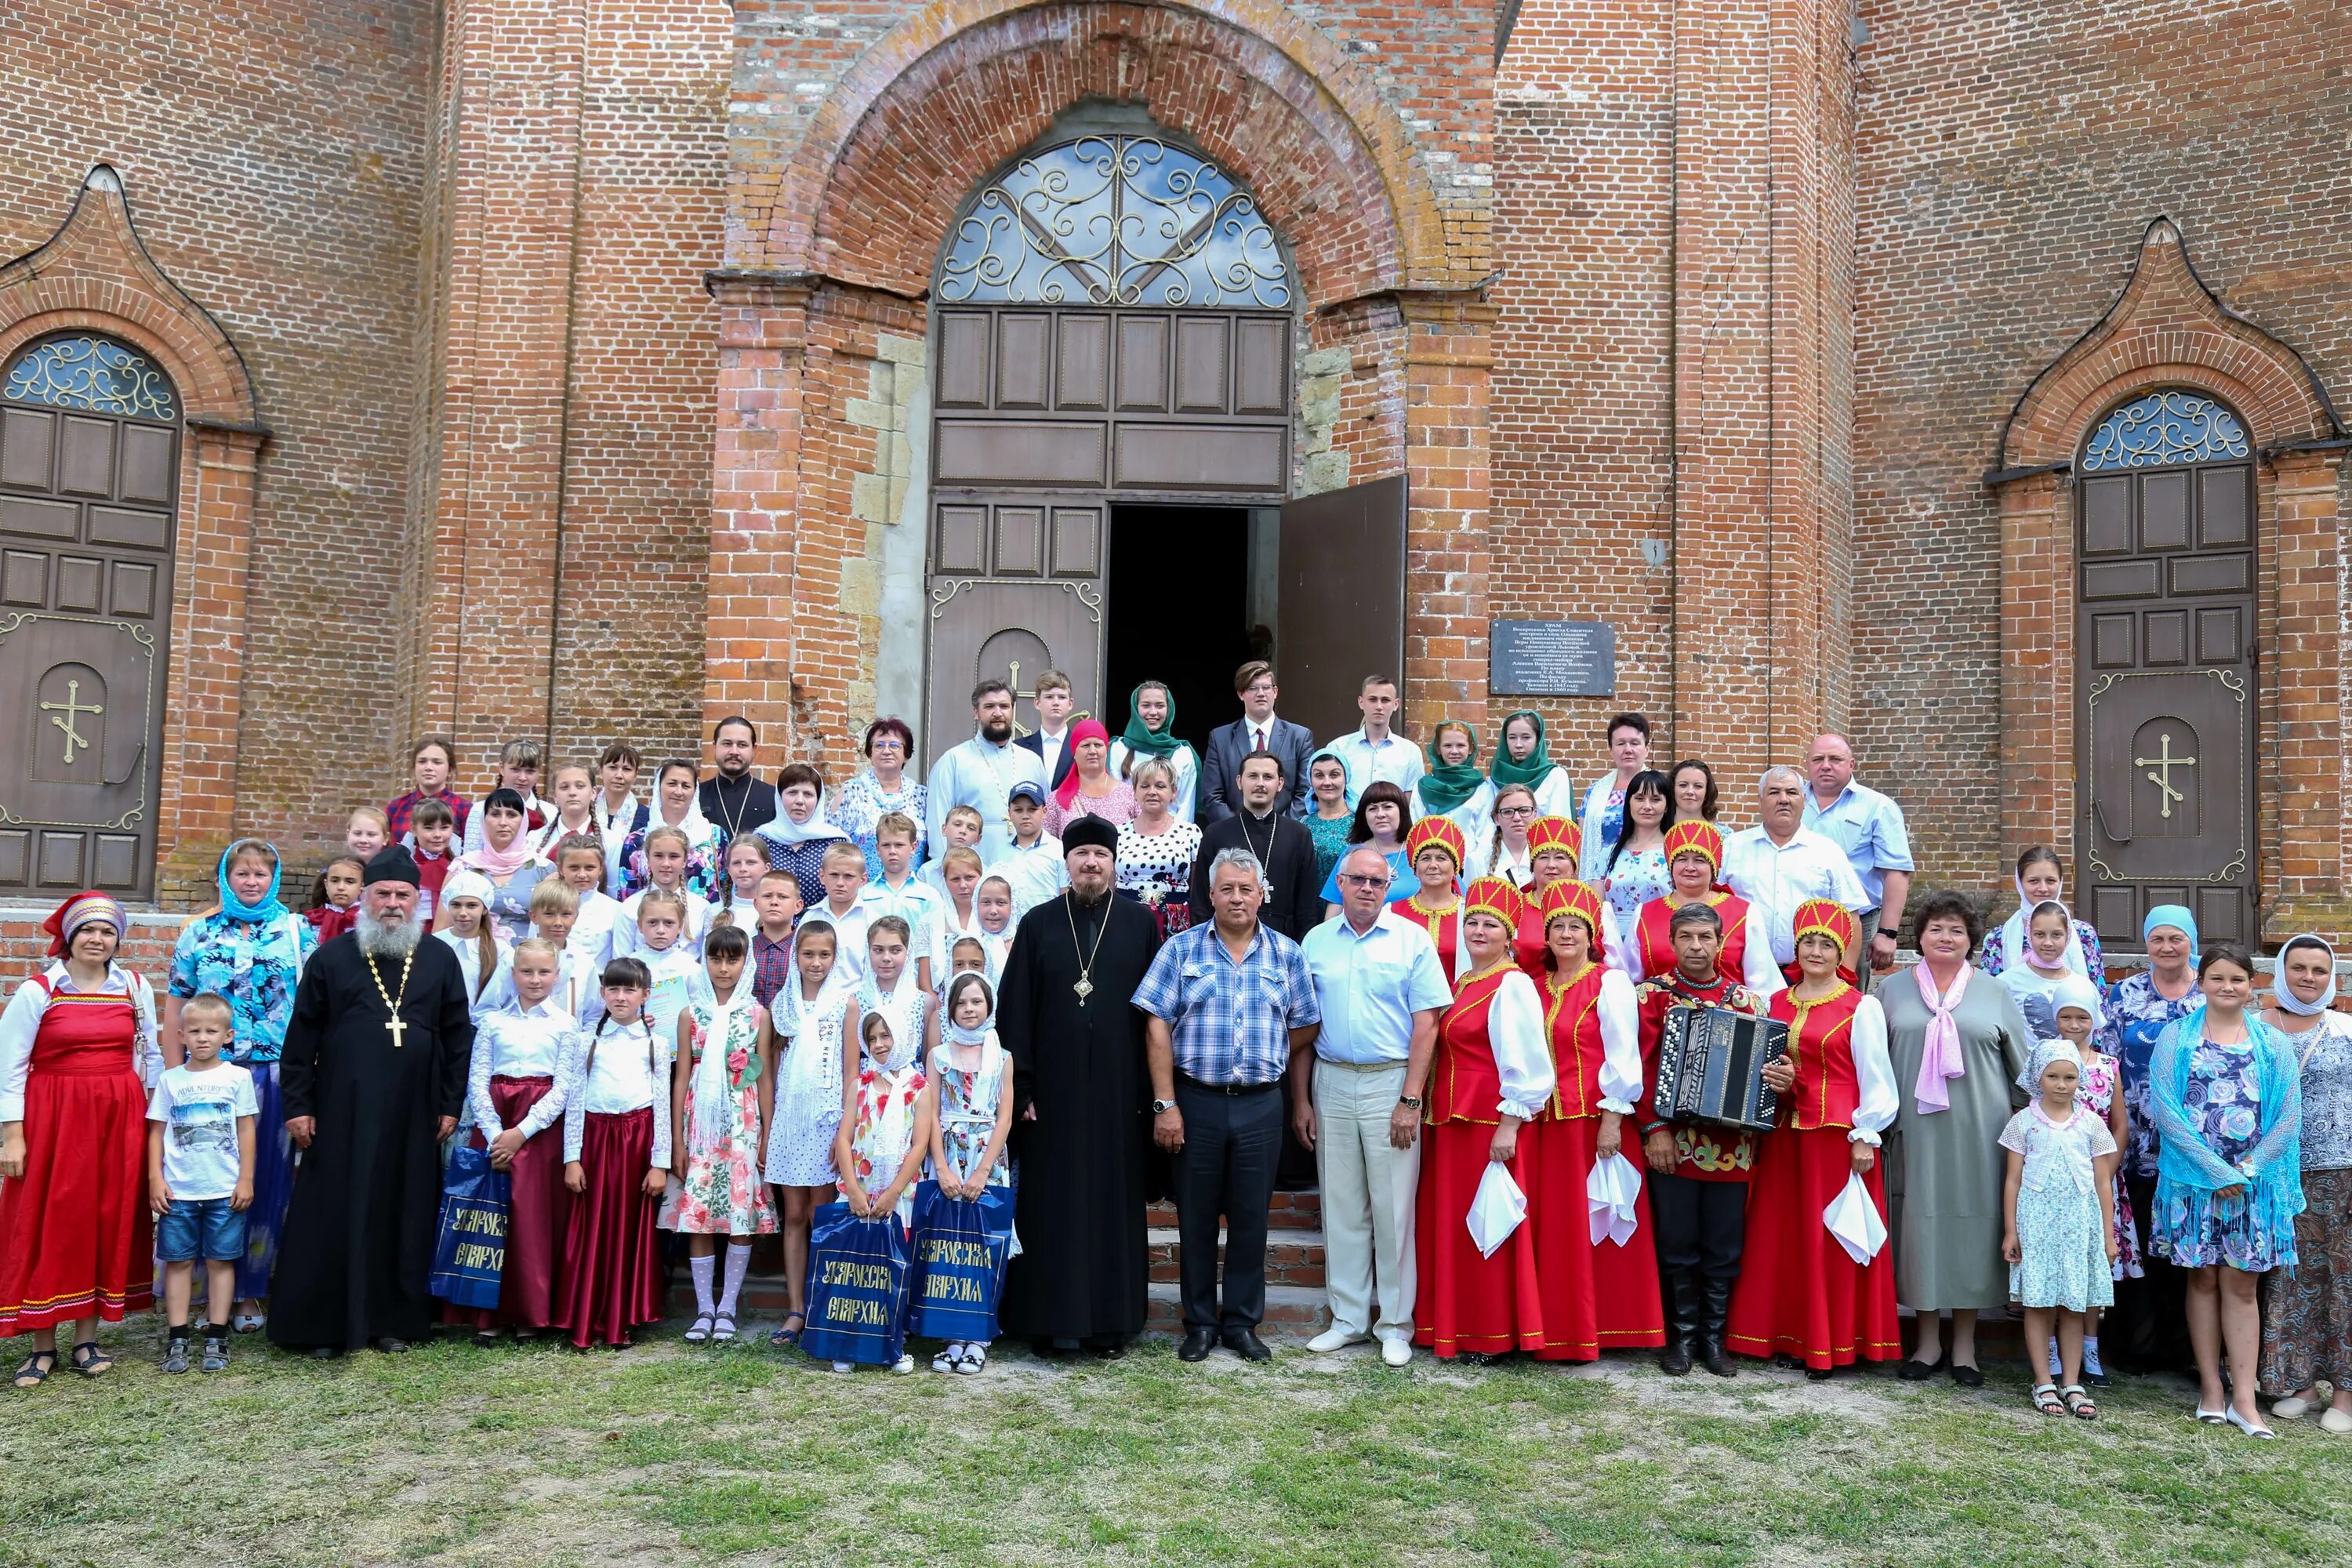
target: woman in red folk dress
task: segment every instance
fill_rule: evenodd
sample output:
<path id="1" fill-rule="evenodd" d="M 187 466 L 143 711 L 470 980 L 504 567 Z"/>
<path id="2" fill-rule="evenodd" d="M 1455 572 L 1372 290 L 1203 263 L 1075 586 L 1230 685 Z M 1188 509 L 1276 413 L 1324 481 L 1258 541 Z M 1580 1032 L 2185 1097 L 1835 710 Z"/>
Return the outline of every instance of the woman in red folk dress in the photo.
<path id="1" fill-rule="evenodd" d="M 1518 966 L 1540 987 L 1548 973 L 1544 919 L 1538 905 L 1548 888 L 1574 879 L 1580 854 L 1581 834 L 1578 824 L 1563 816 L 1548 816 L 1537 818 L 1528 830 L 1531 879 L 1523 893 L 1525 910 L 1515 931 L 1514 954 Z"/>
<path id="2" fill-rule="evenodd" d="M 1833 902 L 1814 899 L 1799 906 L 1793 923 L 1800 983 L 1773 997 L 1769 1016 L 1788 1024 L 1794 1080 L 1780 1096 L 1780 1130 L 1759 1140 L 1750 1179 L 1745 1258 L 1732 1300 L 1725 1344 L 1738 1353 L 1801 1360 L 1815 1380 L 1858 1361 L 1893 1361 L 1902 1356 L 1891 1250 L 1883 1244 L 1866 1264 L 1857 1263 L 1823 1220 L 1823 1212 L 1858 1174 L 1883 1224 L 1887 1211 L 1876 1147 L 1899 1106 L 1880 1004 L 1854 990 L 1841 973 L 1858 934 L 1854 917 Z"/>
<path id="3" fill-rule="evenodd" d="M 1622 1242 L 1592 1239 L 1586 1184 L 1598 1161 L 1622 1153 L 1622 1121 L 1632 1114 L 1644 1082 L 1639 1039 L 1638 1003 L 1631 981 L 1599 959 L 1605 905 L 1595 889 L 1572 879 L 1546 888 L 1541 906 L 1549 966 L 1543 984 L 1545 1029 L 1555 1064 L 1556 1088 L 1528 1133 L 1538 1142 L 1543 1192 L 1529 1203 L 1547 1344 L 1536 1352 L 1540 1359 L 1591 1361 L 1603 1349 L 1664 1345 L 1664 1316 L 1645 1191 L 1633 1198 L 1634 1231 Z"/>
<path id="4" fill-rule="evenodd" d="M 66 900 L 42 927 L 51 937 L 48 969 L 21 984 L 0 1018 L 0 1337 L 32 1332 L 35 1349 L 15 1373 L 16 1387 L 37 1387 L 57 1367 L 56 1325 L 72 1324 L 72 1370 L 95 1378 L 113 1364 L 96 1344 L 98 1325 L 152 1305 L 152 1231 L 146 1177 L 146 1085 L 162 1070 L 152 993 L 145 979 L 112 963 L 129 924 L 121 904 L 100 892 L 84 892 Z"/>
<path id="5" fill-rule="evenodd" d="M 1532 1205 L 1539 1186 L 1538 1140 L 1521 1135 L 1523 1124 L 1538 1116 L 1553 1088 L 1550 1053 L 1543 1037 L 1542 1008 L 1534 985 L 1513 962 L 1512 936 L 1525 912 L 1519 894 L 1502 878 L 1482 878 L 1465 889 L 1462 930 L 1470 964 L 1442 1022 L 1426 1085 L 1407 1084 L 1407 1100 L 1423 1100 L 1427 1123 L 1416 1205 L 1417 1285 L 1415 1342 L 1446 1360 L 1462 1354 L 1486 1361 L 1521 1350 L 1538 1351 L 1545 1343 L 1531 1213 L 1489 1257 L 1483 1257 L 1467 1226 L 1467 1216 L 1489 1163 L 1503 1163 Z"/>
<path id="6" fill-rule="evenodd" d="M 1642 905 L 1627 933 L 1627 971 L 1634 981 L 1672 975 L 1678 966 L 1669 924 L 1675 910 L 1688 902 L 1703 902 L 1716 910 L 1723 925 L 1716 971 L 1727 982 L 1746 986 L 1760 1000 L 1780 989 L 1784 982 L 1770 956 L 1769 944 L 1746 900 L 1715 886 L 1724 856 L 1724 838 L 1712 823 L 1695 818 L 1675 823 L 1666 830 L 1664 851 L 1668 866 L 1670 891 Z"/>
<path id="7" fill-rule="evenodd" d="M 1463 902 L 1458 890 L 1466 846 L 1461 828 L 1444 816 L 1428 816 L 1416 822 L 1404 841 L 1409 861 L 1419 881 L 1416 890 L 1391 902 L 1391 911 L 1426 931 L 1436 948 L 1444 972 L 1450 983 L 1460 975 L 1464 952 L 1460 941 Z"/>

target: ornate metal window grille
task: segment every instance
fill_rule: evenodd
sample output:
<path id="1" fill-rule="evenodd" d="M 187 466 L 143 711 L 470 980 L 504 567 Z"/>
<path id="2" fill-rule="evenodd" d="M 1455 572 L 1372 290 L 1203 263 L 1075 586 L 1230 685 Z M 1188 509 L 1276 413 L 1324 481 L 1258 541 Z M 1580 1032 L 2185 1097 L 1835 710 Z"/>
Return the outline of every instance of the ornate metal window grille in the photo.
<path id="1" fill-rule="evenodd" d="M 1193 153 L 1149 137 L 1091 135 L 1031 154 L 978 192 L 958 221 L 940 268 L 938 298 L 948 303 L 1026 303 L 1286 309 L 1293 300 L 1289 267 L 1254 199 L 1215 166 Z"/>
<path id="2" fill-rule="evenodd" d="M 2149 393 L 2115 410 L 2096 429 L 2086 445 L 2079 468 L 2083 471 L 2179 465 L 2247 458 L 2251 447 L 2243 425 L 2229 409 L 2212 399 L 2194 393 L 2175 390 Z"/>
<path id="3" fill-rule="evenodd" d="M 145 356 L 108 339 L 79 335 L 47 339 L 11 364 L 0 391 L 5 399 L 163 422 L 176 421 L 180 413 L 171 384 L 162 371 Z"/>

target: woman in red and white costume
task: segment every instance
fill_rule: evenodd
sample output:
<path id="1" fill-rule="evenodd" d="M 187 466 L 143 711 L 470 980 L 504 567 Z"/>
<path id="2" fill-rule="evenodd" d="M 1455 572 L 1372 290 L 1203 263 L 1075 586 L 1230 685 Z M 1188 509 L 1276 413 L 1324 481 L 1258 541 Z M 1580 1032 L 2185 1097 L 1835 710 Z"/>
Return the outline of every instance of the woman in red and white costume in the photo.
<path id="1" fill-rule="evenodd" d="M 1622 1122 L 1633 1113 L 1644 1082 L 1639 1039 L 1637 1000 L 1630 980 L 1598 956 L 1606 905 L 1591 886 L 1571 879 L 1547 887 L 1538 913 L 1546 931 L 1548 970 L 1542 984 L 1545 1022 L 1556 1075 L 1555 1090 L 1529 1131 L 1539 1145 L 1542 1194 L 1529 1202 L 1547 1343 L 1536 1352 L 1538 1359 L 1591 1361 L 1604 1349 L 1661 1346 L 1665 1337 L 1660 1288 L 1644 1187 L 1634 1199 L 1634 1231 L 1622 1245 L 1609 1238 L 1591 1240 L 1586 1184 L 1598 1161 L 1622 1152 Z"/>
<path id="2" fill-rule="evenodd" d="M 1813 899 L 1798 907 L 1793 924 L 1800 983 L 1772 998 L 1769 1016 L 1789 1025 L 1793 1082 L 1780 1093 L 1780 1129 L 1759 1141 L 1750 1177 L 1747 1249 L 1731 1303 L 1725 1343 L 1737 1353 L 1801 1360 L 1816 1380 L 1856 1361 L 1894 1361 L 1902 1357 L 1892 1253 L 1884 1244 L 1867 1264 L 1857 1264 L 1827 1227 L 1822 1213 L 1859 1174 L 1883 1223 L 1887 1211 L 1877 1145 L 1899 1108 L 1884 1016 L 1876 998 L 1861 994 L 1840 973 L 1859 936 L 1853 915 L 1834 902 Z"/>
<path id="3" fill-rule="evenodd" d="M 1458 978 L 1465 954 L 1459 936 L 1464 905 L 1459 890 L 1465 849 L 1465 835 L 1454 822 L 1442 816 L 1429 816 L 1416 821 L 1404 840 L 1408 861 L 1418 879 L 1415 891 L 1395 898 L 1388 906 L 1392 914 L 1426 931 L 1437 951 L 1443 971 L 1451 983 Z"/>
<path id="4" fill-rule="evenodd" d="M 1717 910 L 1724 928 L 1717 968 L 1723 980 L 1747 987 L 1759 1000 L 1771 996 L 1787 984 L 1772 959 L 1768 937 L 1748 901 L 1716 885 L 1725 851 L 1722 835 L 1714 825 L 1700 818 L 1675 822 L 1666 831 L 1664 847 L 1671 885 L 1669 893 L 1643 904 L 1625 934 L 1622 965 L 1634 982 L 1673 974 L 1677 963 L 1669 927 L 1675 909 L 1691 901 L 1705 902 Z"/>
<path id="5" fill-rule="evenodd" d="M 1462 929 L 1470 967 L 1441 1024 L 1425 1085 L 1407 1079 L 1405 1100 L 1422 1101 L 1426 1127 L 1416 1204 L 1417 1293 L 1414 1342 L 1446 1359 L 1465 1354 L 1483 1359 L 1543 1348 L 1546 1342 L 1535 1252 L 1533 1204 L 1540 1186 L 1538 1141 L 1522 1130 L 1540 1114 L 1555 1085 L 1537 987 L 1515 963 L 1511 941 L 1525 910 L 1519 893 L 1501 878 L 1481 878 L 1465 890 Z M 1482 1257 L 1465 1221 L 1490 1163 L 1502 1163 L 1530 1202 L 1530 1214 L 1489 1257 Z"/>

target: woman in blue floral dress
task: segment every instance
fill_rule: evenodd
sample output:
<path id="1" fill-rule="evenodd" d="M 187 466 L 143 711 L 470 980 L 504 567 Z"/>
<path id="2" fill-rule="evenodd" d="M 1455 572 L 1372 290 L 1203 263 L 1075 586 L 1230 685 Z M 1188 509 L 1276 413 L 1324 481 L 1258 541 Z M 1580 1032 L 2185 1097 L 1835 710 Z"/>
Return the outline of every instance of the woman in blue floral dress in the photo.
<path id="1" fill-rule="evenodd" d="M 317 930 L 278 902 L 280 862 L 275 847 L 260 839 L 236 840 L 224 854 L 215 873 L 220 904 L 186 923 L 174 943 L 163 1032 L 167 1065 L 177 1066 L 185 1055 L 179 1037 L 179 1009 L 187 999 L 208 993 L 225 997 L 234 1017 L 231 1059 L 250 1071 L 258 1106 L 253 1200 L 247 1211 L 247 1247 L 236 1270 L 237 1332 L 251 1332 L 262 1327 L 261 1298 L 266 1296 L 291 1190 L 291 1147 L 280 1106 L 278 1064 L 303 962 L 318 944 Z"/>
<path id="2" fill-rule="evenodd" d="M 2135 1218 L 2143 1278 L 2118 1280 L 2116 1306 L 2102 1321 L 2103 1355 L 2107 1361 L 2137 1373 L 2185 1371 L 2192 1362 L 2182 1304 L 2184 1286 L 2177 1269 L 2150 1247 L 2158 1160 L 2156 1130 L 2148 1096 L 2149 1065 L 2158 1042 L 2166 1030 L 2202 1005 L 2195 973 L 2198 934 L 2194 919 L 2184 906 L 2156 906 L 2144 919 L 2142 939 L 2150 966 L 2127 976 L 2107 991 L 2097 1042 L 2099 1050 L 2117 1062 L 2128 1122 L 2121 1168 L 2127 1205 Z"/>
<path id="3" fill-rule="evenodd" d="M 2294 1268 L 2296 1257 L 2294 1219 L 2304 1207 L 2300 1165 L 2300 1092 L 2297 1058 L 2289 1042 L 2249 1009 L 2254 982 L 2252 960 L 2236 948 L 2220 944 L 2202 954 L 2198 971 L 2205 1005 L 2165 1033 L 2148 1074 L 2160 1151 L 2151 1227 L 2153 1249 L 2188 1272 L 2187 1316 L 2200 1383 L 2197 1419 L 2214 1426 L 2226 1422 L 2256 1437 L 2272 1436 L 2256 1403 L 2260 1278 L 2274 1268 Z M 2233 1383 L 2225 1405 L 2221 1361 L 2226 1352 Z"/>

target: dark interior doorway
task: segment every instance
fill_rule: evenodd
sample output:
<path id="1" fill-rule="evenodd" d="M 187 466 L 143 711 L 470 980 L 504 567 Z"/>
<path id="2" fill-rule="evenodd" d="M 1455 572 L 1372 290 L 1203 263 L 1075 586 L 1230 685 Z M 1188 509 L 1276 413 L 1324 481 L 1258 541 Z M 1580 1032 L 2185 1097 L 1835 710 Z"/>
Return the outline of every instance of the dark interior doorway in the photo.
<path id="1" fill-rule="evenodd" d="M 1246 507 L 1118 505 L 1112 509 L 1105 631 L 1105 680 L 1102 719 L 1115 739 L 1127 723 L 1129 694 L 1145 679 L 1165 681 L 1174 696 L 1176 733 L 1204 752 L 1210 731 L 1238 715 L 1231 678 L 1239 665 L 1255 657 L 1267 657 L 1271 630 L 1254 625 L 1252 616 L 1252 513 Z"/>

